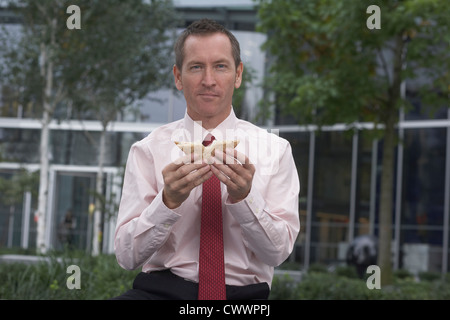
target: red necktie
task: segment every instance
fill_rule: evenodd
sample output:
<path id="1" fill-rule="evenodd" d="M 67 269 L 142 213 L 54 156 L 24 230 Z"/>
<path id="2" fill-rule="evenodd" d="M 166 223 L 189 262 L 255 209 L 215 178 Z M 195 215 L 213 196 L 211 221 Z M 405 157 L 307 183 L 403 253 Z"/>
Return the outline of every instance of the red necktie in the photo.
<path id="1" fill-rule="evenodd" d="M 224 260 L 223 234 L 222 219 L 222 207 L 220 182 L 217 177 L 213 175 L 212 177 L 203 183 L 202 201 L 201 225 L 199 259 L 199 287 L 198 300 L 226 300 Z M 203 143 L 206 147 L 216 138 L 210 135 Z"/>

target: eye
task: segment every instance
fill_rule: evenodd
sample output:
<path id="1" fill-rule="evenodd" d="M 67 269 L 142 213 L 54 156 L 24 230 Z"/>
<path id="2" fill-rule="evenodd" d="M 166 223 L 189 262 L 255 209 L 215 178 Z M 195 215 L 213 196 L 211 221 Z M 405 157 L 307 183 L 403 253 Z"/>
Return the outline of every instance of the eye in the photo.
<path id="1" fill-rule="evenodd" d="M 217 67 L 219 69 L 225 69 L 226 67 L 226 65 L 224 64 L 218 64 Z"/>
<path id="2" fill-rule="evenodd" d="M 202 69 L 201 68 L 201 66 L 199 65 L 194 65 L 190 67 L 190 70 L 195 71 Z"/>

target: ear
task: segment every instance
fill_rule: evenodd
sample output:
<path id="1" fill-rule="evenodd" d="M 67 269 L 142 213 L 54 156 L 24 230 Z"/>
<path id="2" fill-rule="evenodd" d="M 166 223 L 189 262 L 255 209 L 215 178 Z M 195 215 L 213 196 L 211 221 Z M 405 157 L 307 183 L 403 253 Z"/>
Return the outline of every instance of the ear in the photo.
<path id="1" fill-rule="evenodd" d="M 242 82 L 243 68 L 244 70 L 243 62 L 240 62 L 240 63 L 236 69 L 236 76 L 235 83 L 235 87 L 237 90 L 240 86 Z"/>
<path id="2" fill-rule="evenodd" d="M 177 67 L 175 64 L 173 67 L 173 72 L 175 84 L 176 88 L 181 91 L 183 88 L 181 78 L 181 72 Z"/>

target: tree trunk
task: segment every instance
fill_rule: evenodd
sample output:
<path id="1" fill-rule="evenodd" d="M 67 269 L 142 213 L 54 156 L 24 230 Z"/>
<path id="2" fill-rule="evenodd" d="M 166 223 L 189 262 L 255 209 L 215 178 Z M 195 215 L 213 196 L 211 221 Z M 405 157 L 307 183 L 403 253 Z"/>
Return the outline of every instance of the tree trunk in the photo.
<path id="1" fill-rule="evenodd" d="M 40 178 L 38 202 L 38 207 L 36 215 L 37 223 L 37 249 L 39 253 L 45 253 L 48 249 L 45 241 L 46 227 L 46 216 L 48 193 L 48 180 L 49 162 L 48 158 L 49 130 L 49 124 L 51 119 L 50 112 L 51 108 L 49 100 L 53 89 L 53 63 L 48 58 L 48 47 L 44 45 L 41 45 L 41 53 L 43 76 L 46 82 L 44 92 L 43 112 L 40 142 Z"/>
<path id="2" fill-rule="evenodd" d="M 406 50 L 405 43 L 401 34 L 395 38 L 393 54 L 394 52 L 392 80 L 388 93 L 388 101 L 386 110 L 384 143 L 382 164 L 381 193 L 379 219 L 379 249 L 378 264 L 381 270 L 381 286 L 393 284 L 392 265 L 392 235 L 393 213 L 394 165 L 395 155 L 394 151 L 397 144 L 397 137 L 396 124 L 398 123 L 399 101 L 401 99 L 400 90 L 402 79 L 401 73 L 404 65 Z"/>
<path id="3" fill-rule="evenodd" d="M 106 128 L 107 124 L 104 123 L 100 138 L 98 160 L 98 170 L 96 180 L 96 193 L 95 206 L 93 226 L 94 230 L 93 235 L 92 251 L 92 255 L 96 256 L 101 253 L 102 235 L 102 216 L 101 218 L 103 207 L 100 198 L 103 194 L 103 171 L 105 154 L 106 142 Z"/>
<path id="4" fill-rule="evenodd" d="M 48 112 L 44 111 L 42 122 L 41 135 L 40 140 L 40 177 L 39 184 L 38 207 L 37 211 L 35 215 L 37 222 L 37 247 L 38 253 L 44 254 L 48 250 L 45 239 L 46 229 L 46 215 L 48 192 L 48 173 L 49 169 L 48 152 L 49 130 L 49 119 L 50 117 Z"/>
<path id="5" fill-rule="evenodd" d="M 392 236 L 392 221 L 393 199 L 393 188 L 394 182 L 393 178 L 394 166 L 394 150 L 396 142 L 395 120 L 391 121 L 386 122 L 383 150 L 381 184 L 381 193 L 379 215 L 379 244 L 378 265 L 381 271 L 381 286 L 392 284 L 392 254 L 391 250 Z"/>
<path id="6" fill-rule="evenodd" d="M 51 114 L 54 108 L 54 103 L 52 103 L 53 83 L 53 78 L 54 66 L 51 55 L 51 50 L 55 45 L 56 41 L 55 37 L 56 27 L 56 19 L 53 19 L 50 27 L 51 37 L 51 41 L 50 45 L 43 43 L 40 46 L 41 51 L 40 62 L 40 73 L 45 82 L 43 102 L 43 107 L 42 124 L 40 142 L 40 176 L 38 202 L 37 212 L 35 214 L 35 219 L 37 222 L 37 252 L 42 254 L 46 253 L 48 249 L 45 238 L 46 232 L 46 216 L 48 196 L 48 183 L 49 161 L 48 157 L 49 153 L 49 126 L 51 119 Z"/>

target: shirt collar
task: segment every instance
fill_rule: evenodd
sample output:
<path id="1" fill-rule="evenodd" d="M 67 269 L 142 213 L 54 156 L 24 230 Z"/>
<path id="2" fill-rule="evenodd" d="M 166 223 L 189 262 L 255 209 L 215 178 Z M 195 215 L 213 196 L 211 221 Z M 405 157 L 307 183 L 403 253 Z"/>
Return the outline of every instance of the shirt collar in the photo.
<path id="1" fill-rule="evenodd" d="M 217 127 L 210 131 L 203 128 L 199 122 L 193 120 L 186 112 L 184 118 L 184 128 L 186 131 L 186 137 L 187 141 L 200 142 L 204 140 L 209 132 L 218 140 L 225 140 L 234 138 L 234 132 L 236 128 L 237 122 L 237 118 L 232 107 L 230 113 L 227 118 L 220 123 Z"/>

